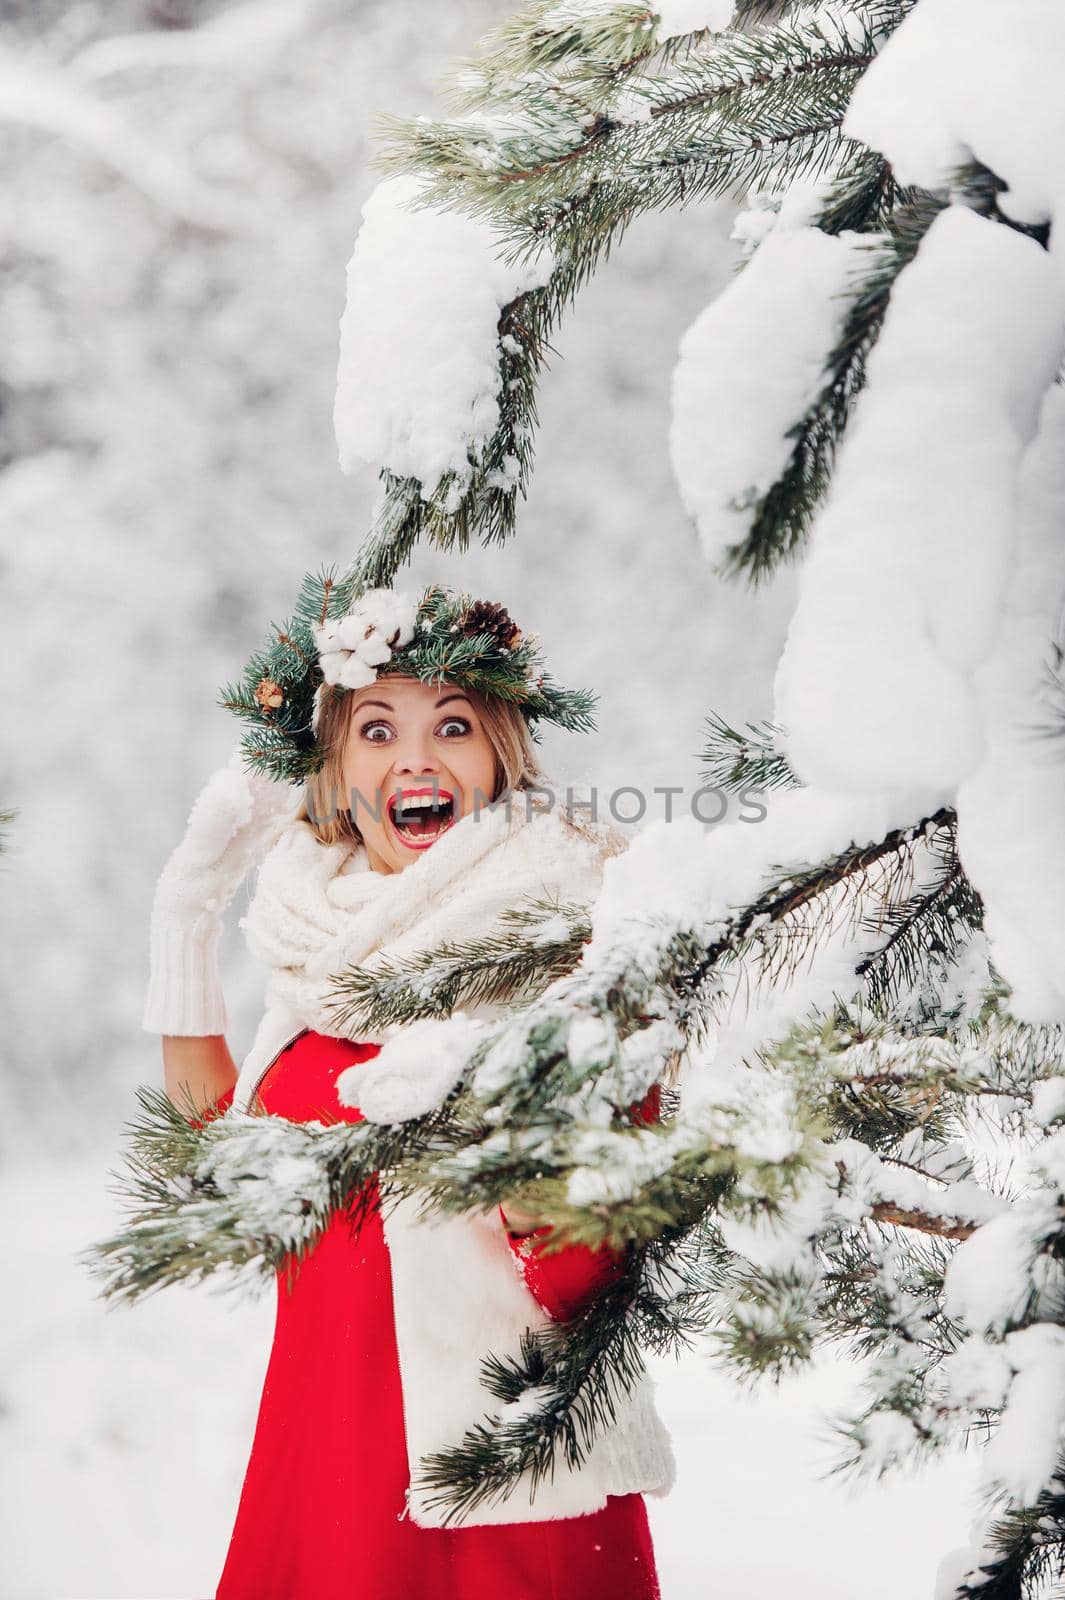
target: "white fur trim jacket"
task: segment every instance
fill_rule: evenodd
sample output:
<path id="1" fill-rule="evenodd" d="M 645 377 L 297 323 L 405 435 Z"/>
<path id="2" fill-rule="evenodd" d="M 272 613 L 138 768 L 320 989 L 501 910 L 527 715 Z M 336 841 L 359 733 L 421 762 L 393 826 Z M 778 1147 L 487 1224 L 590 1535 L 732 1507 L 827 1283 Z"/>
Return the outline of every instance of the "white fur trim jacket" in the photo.
<path id="1" fill-rule="evenodd" d="M 562 796 L 542 789 L 538 808 L 516 794 L 513 805 L 464 817 L 399 875 L 378 874 L 369 868 L 364 849 L 320 844 L 306 820 L 292 819 L 262 863 L 249 909 L 241 923 L 253 953 L 269 967 L 265 1014 L 234 1089 L 234 1107 L 247 1111 L 266 1071 L 280 1052 L 306 1029 L 343 1037 L 329 1018 L 329 978 L 376 955 L 395 956 L 483 932 L 521 895 L 590 904 L 599 889 L 604 859 L 622 846 L 615 833 L 566 814 Z M 518 1357 L 522 1332 L 551 1323 L 521 1275 L 498 1211 L 432 1220 L 416 1216 L 417 1202 L 403 1199 L 383 1217 L 390 1258 L 409 1468 L 413 1478 L 424 1455 L 457 1443 L 496 1403 L 480 1381 L 481 1358 L 489 1354 Z M 580 1470 L 557 1460 L 554 1476 L 532 1492 L 527 1478 L 505 1499 L 467 1513 L 462 1525 L 550 1520 L 598 1511 L 611 1493 L 667 1493 L 675 1475 L 670 1439 L 655 1409 L 649 1376 L 617 1408 L 616 1422 L 599 1437 Z M 390 1083 L 383 1052 L 361 1068 L 359 1107 L 371 1121 L 395 1121 L 395 1085 Z M 409 1488 L 409 1515 L 422 1527 L 444 1527 L 443 1512 L 429 1506 L 422 1491 Z M 396 1028 L 374 1035 L 360 1029 L 357 1039 L 387 1045 Z M 463 1015 L 487 1019 L 496 1013 L 486 1006 Z"/>

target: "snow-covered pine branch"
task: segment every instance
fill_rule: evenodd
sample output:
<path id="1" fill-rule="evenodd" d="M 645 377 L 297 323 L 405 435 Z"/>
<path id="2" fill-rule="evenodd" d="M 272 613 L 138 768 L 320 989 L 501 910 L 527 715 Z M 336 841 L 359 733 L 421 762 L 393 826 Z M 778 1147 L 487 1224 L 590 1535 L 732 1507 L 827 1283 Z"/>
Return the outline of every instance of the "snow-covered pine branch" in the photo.
<path id="1" fill-rule="evenodd" d="M 504 308 L 546 282 L 554 262 L 548 251 L 536 263 L 510 268 L 501 259 L 491 229 L 471 219 L 424 207 L 425 188 L 416 178 L 402 177 L 381 183 L 363 207 L 363 222 L 348 269 L 348 300 L 342 325 L 334 421 L 342 469 L 349 473 L 362 463 L 380 467 L 397 479 L 416 479 L 425 502 L 442 492 L 446 513 L 455 515 L 488 443 L 501 428 L 499 322 Z M 519 480 L 516 460 L 507 487 L 512 490 Z"/>
<path id="2" fill-rule="evenodd" d="M 453 1011 L 486 1004 L 528 1004 L 555 978 L 572 969 L 591 931 L 586 912 L 580 907 L 531 900 L 508 909 L 485 935 L 436 947 L 403 960 L 377 961 L 336 973 L 333 986 L 336 994 L 335 1021 L 338 1029 L 379 1029 L 394 1023 L 450 1015 Z"/>
<path id="3" fill-rule="evenodd" d="M 355 570 L 363 583 L 387 583 L 421 536 L 446 547 L 509 537 L 532 468 L 537 392 L 545 350 L 570 304 L 639 213 L 736 192 L 754 182 L 770 189 L 831 174 L 841 186 L 822 223 L 827 231 L 880 225 L 897 195 L 886 164 L 840 131 L 851 90 L 905 7 L 834 2 L 793 6 L 769 23 L 757 5 L 739 8 L 749 31 L 724 31 L 725 5 L 688 6 L 653 32 L 654 13 L 627 5 L 539 5 L 511 20 L 455 78 L 455 97 L 473 110 L 451 121 L 385 119 L 384 164 L 432 209 L 393 227 L 391 244 L 368 216 L 354 256 L 344 340 L 352 358 L 342 356 L 336 411 L 342 461 L 372 461 L 383 470 L 382 493 Z M 450 432 L 432 426 L 416 459 L 410 456 L 406 409 L 417 405 L 418 386 L 366 382 L 363 355 L 385 345 L 399 375 L 409 370 L 409 354 L 428 338 L 440 373 L 470 373 L 454 390 Z M 450 295 L 480 296 L 478 316 L 445 314 Z M 365 252 L 381 262 L 368 296 L 359 262 Z M 766 568 L 789 542 L 782 536 L 775 552 L 763 538 L 756 566 Z M 416 340 L 402 330 L 410 299 L 420 309 Z M 377 211 L 401 191 L 384 185 Z M 456 252 L 460 213 L 465 223 L 461 261 Z M 415 229 L 424 249 L 402 249 Z M 707 16 L 707 28 L 671 30 Z M 381 417 L 390 418 L 388 439 L 380 438 Z"/>

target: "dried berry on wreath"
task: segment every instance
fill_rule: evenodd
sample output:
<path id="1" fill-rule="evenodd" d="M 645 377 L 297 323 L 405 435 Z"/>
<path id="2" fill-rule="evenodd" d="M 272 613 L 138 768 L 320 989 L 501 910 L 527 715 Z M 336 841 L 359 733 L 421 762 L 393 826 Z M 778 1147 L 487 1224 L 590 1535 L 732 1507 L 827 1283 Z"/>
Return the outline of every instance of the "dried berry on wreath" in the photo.
<path id="1" fill-rule="evenodd" d="M 259 682 L 255 690 L 255 698 L 264 712 L 268 714 L 272 711 L 277 709 L 284 703 L 284 693 L 280 685 L 270 677 L 263 677 Z"/>

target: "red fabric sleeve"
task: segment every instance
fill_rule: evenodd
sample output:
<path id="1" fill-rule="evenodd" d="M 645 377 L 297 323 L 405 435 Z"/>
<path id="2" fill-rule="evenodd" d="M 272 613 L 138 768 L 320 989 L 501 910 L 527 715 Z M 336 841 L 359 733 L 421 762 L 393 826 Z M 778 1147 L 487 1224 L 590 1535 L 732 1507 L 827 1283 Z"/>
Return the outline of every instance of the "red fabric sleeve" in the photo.
<path id="1" fill-rule="evenodd" d="M 597 1248 L 574 1244 L 546 1254 L 539 1241 L 551 1231 L 551 1224 L 546 1224 L 525 1235 L 514 1234 L 509 1228 L 504 1209 L 500 1205 L 499 1210 L 510 1246 L 520 1264 L 526 1284 L 543 1309 L 555 1320 L 568 1320 L 579 1313 L 595 1295 L 620 1276 L 624 1265 L 624 1252 L 605 1245 Z M 660 1092 L 658 1084 L 653 1084 L 643 1101 L 630 1107 L 629 1114 L 632 1121 L 645 1124 L 658 1120 L 660 1113 Z"/>

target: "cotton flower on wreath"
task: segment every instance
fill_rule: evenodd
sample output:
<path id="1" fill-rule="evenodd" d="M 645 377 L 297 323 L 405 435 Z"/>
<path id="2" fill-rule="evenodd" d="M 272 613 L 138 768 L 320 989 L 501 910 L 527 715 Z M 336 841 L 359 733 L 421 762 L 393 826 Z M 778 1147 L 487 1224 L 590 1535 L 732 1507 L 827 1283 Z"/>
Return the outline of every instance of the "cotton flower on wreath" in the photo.
<path id="1" fill-rule="evenodd" d="M 327 621 L 313 630 L 324 683 L 354 690 L 366 687 L 377 678 L 377 668 L 389 662 L 394 652 L 412 641 L 417 624 L 417 602 L 406 593 L 380 588 L 365 592 L 350 612 L 339 620 Z"/>

